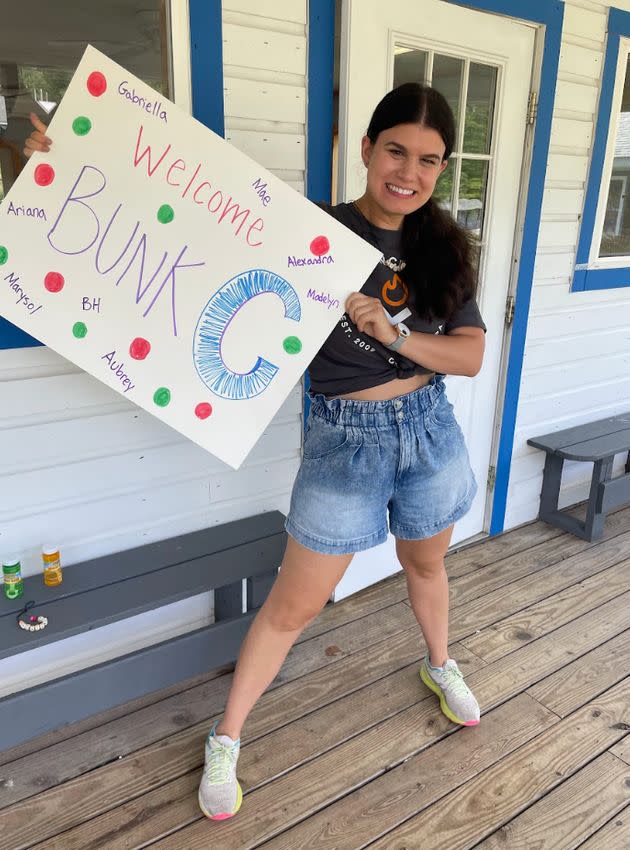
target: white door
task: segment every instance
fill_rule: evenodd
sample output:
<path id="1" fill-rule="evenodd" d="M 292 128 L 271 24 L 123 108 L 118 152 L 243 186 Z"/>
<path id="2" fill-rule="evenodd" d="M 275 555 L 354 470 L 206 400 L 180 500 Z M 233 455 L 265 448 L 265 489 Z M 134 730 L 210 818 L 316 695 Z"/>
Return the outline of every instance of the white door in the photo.
<path id="1" fill-rule="evenodd" d="M 488 329 L 483 370 L 476 378 L 446 377 L 447 392 L 465 435 L 479 490 L 471 511 L 457 524 L 452 542 L 456 543 L 488 530 L 489 522 L 488 474 L 496 422 L 497 396 L 501 373 L 505 309 L 511 269 L 536 29 L 512 20 L 434 0 L 343 0 L 341 61 L 339 201 L 357 198 L 364 192 L 365 170 L 360 158 L 360 143 L 376 103 L 390 88 L 408 81 L 425 82 L 443 93 L 452 107 L 457 121 L 457 144 L 448 166 L 439 181 L 436 196 L 471 233 L 478 249 L 478 301 Z M 356 557 L 334 595 L 337 600 L 398 570 L 391 538 L 386 544 Z"/>

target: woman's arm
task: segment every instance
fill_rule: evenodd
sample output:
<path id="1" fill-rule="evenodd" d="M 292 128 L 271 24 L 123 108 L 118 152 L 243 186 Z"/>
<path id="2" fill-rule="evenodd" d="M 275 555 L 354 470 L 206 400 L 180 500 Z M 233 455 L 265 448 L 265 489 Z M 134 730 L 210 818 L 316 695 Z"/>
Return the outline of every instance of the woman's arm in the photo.
<path id="1" fill-rule="evenodd" d="M 397 351 L 405 357 L 429 370 L 454 375 L 475 376 L 481 368 L 485 346 L 485 337 L 483 329 L 476 327 L 459 327 L 444 335 L 436 335 L 414 331 L 405 339 Z M 398 337 L 397 331 L 389 322 L 380 300 L 360 293 L 352 293 L 346 303 L 346 311 L 361 333 L 366 333 L 385 345 L 392 344 Z"/>
<path id="2" fill-rule="evenodd" d="M 408 338 L 407 336 L 398 350 L 403 356 L 429 370 L 446 374 L 474 377 L 481 369 L 485 347 L 485 333 L 480 327 L 459 327 L 444 335 L 436 335 L 413 331 Z"/>

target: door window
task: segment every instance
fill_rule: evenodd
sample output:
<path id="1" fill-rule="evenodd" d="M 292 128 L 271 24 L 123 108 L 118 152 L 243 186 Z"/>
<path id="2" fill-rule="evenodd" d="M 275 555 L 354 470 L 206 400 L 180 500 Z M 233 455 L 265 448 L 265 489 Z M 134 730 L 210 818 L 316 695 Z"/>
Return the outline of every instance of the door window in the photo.
<path id="1" fill-rule="evenodd" d="M 412 81 L 433 86 L 445 97 L 452 109 L 456 120 L 456 144 L 447 168 L 439 178 L 434 197 L 441 206 L 449 211 L 471 235 L 475 246 L 475 254 L 478 264 L 485 245 L 484 224 L 492 159 L 492 145 L 494 114 L 497 95 L 498 69 L 494 66 L 459 57 L 397 44 L 394 50 L 393 86 Z"/>

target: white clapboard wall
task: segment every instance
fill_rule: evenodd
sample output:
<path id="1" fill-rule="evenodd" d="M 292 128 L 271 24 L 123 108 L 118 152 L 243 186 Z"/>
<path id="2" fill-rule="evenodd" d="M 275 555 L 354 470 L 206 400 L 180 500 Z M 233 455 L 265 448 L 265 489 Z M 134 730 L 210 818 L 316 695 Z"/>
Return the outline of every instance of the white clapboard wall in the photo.
<path id="1" fill-rule="evenodd" d="M 71 563 L 270 510 L 287 512 L 291 488 L 299 462 L 302 428 L 302 386 L 295 388 L 244 465 L 236 472 L 45 347 L 0 352 L 0 443 L 3 461 L 0 470 L 0 554 L 20 554 L 27 575 L 40 569 L 38 546 L 45 542 L 60 546 L 65 563 Z M 293 0 L 223 0 L 226 138 L 303 194 L 305 170 L 306 76 L 306 2 Z M 212 622 L 212 593 L 203 595 L 0 662 L 0 696 L 199 627 Z"/>
<path id="2" fill-rule="evenodd" d="M 630 410 L 630 289 L 578 293 L 569 291 L 574 268 L 579 228 L 597 114 L 597 106 L 606 45 L 606 22 L 610 4 L 588 0 L 567 0 L 550 150 L 521 387 L 506 516 L 506 529 L 532 519 L 537 516 L 544 454 L 526 445 L 528 437 Z M 591 467 L 587 464 L 568 463 L 564 474 L 561 505 L 573 503 L 587 496 Z M 616 0 L 615 7 L 630 11 L 629 0 Z M 622 469 L 622 458 L 617 458 L 616 472 Z"/>

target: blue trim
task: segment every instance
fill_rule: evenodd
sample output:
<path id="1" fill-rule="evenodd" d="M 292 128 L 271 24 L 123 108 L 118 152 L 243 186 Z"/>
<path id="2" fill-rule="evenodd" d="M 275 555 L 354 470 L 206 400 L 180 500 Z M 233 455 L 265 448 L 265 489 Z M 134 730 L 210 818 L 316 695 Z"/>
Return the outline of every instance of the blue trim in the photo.
<path id="1" fill-rule="evenodd" d="M 628 266 L 611 269 L 588 269 L 588 264 L 592 243 L 606 157 L 606 151 L 611 125 L 612 109 L 621 36 L 630 37 L 630 13 L 612 7 L 609 11 L 608 26 L 608 40 L 603 71 L 594 143 L 585 199 L 576 259 L 576 268 L 572 284 L 572 291 L 587 291 L 630 286 L 630 260 Z"/>
<path id="2" fill-rule="evenodd" d="M 503 531 L 505 519 L 508 489 L 526 335 L 546 170 L 550 141 L 552 119 L 561 43 L 564 3 L 545 0 L 473 0 L 457 4 L 546 25 L 539 98 L 539 106 L 534 139 L 515 301 L 515 312 L 508 359 L 505 395 L 497 461 L 497 470 L 490 529 L 490 534 L 495 535 Z"/>
<path id="3" fill-rule="evenodd" d="M 40 346 L 42 343 L 19 328 L 15 326 L 5 319 L 0 318 L 0 350 Z"/>
<path id="4" fill-rule="evenodd" d="M 309 0 L 308 11 L 307 157 L 306 170 L 306 195 L 311 201 L 331 201 L 333 129 L 334 50 L 335 0 Z M 308 373 L 305 377 L 304 419 L 306 425 L 310 406 Z"/>
<path id="5" fill-rule="evenodd" d="M 191 47 L 191 80 L 193 116 L 207 127 L 221 136 L 225 136 L 224 114 L 222 31 L 222 0 L 189 0 L 189 11 Z"/>
<path id="6" fill-rule="evenodd" d="M 221 0 L 189 0 L 189 13 L 191 40 L 191 79 L 194 117 L 218 134 L 224 136 L 223 68 L 222 47 L 222 7 Z M 4 319 L 0 318 L 0 350 L 16 348 L 39 346 L 41 343 Z"/>
<path id="7" fill-rule="evenodd" d="M 334 50 L 335 3 L 331 0 L 310 0 L 308 11 L 308 82 L 306 196 L 313 201 L 331 201 L 331 189 L 333 122 Z"/>

